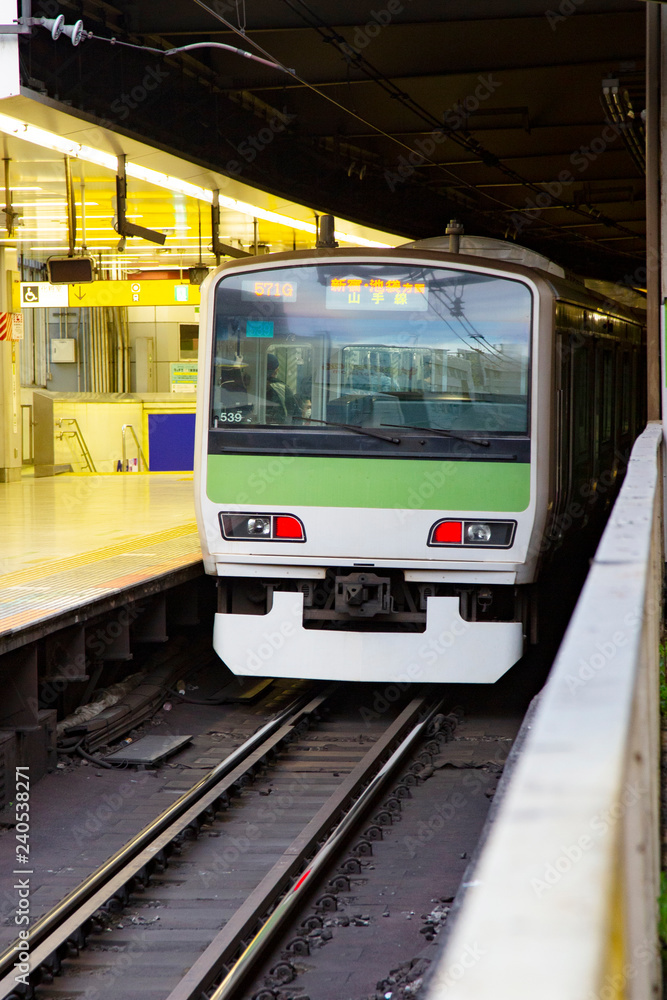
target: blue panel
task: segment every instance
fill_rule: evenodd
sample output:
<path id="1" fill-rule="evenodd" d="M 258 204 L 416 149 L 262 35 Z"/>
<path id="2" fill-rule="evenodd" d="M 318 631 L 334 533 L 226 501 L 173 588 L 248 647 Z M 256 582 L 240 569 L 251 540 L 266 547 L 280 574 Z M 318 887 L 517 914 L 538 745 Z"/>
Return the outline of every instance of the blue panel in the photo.
<path id="1" fill-rule="evenodd" d="M 194 459 L 195 414 L 148 414 L 149 454 L 148 458 L 150 471 L 188 471 L 193 470 Z"/>
<path id="2" fill-rule="evenodd" d="M 271 320 L 246 320 L 246 338 L 272 338 L 274 335 L 274 322 Z"/>

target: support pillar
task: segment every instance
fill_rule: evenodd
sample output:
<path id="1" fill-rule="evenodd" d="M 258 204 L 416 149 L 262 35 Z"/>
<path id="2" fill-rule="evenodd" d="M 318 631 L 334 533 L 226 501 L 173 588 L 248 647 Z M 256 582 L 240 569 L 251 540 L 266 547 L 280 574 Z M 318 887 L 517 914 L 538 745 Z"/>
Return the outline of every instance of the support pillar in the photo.
<path id="1" fill-rule="evenodd" d="M 0 340 L 0 482 L 20 481 L 22 460 L 21 445 L 21 430 L 19 348 L 18 343 L 8 340 Z M 20 95 L 20 79 L 18 34 L 0 34 L 0 99 Z M 0 314 L 12 312 L 11 271 L 16 269 L 16 250 L 0 248 Z M 10 24 L 16 20 L 20 13 L 18 0 L 0 0 L 0 24 Z M 3 199 L 0 209 L 5 205 Z"/>
<path id="2" fill-rule="evenodd" d="M 11 482 L 20 481 L 22 464 L 22 434 L 20 396 L 19 342 L 11 339 L 12 333 L 11 324 L 6 322 L 5 317 L 12 315 L 12 288 L 13 278 L 16 268 L 16 253 L 13 249 L 0 248 L 0 320 L 4 321 L 0 326 L 0 482 Z"/>

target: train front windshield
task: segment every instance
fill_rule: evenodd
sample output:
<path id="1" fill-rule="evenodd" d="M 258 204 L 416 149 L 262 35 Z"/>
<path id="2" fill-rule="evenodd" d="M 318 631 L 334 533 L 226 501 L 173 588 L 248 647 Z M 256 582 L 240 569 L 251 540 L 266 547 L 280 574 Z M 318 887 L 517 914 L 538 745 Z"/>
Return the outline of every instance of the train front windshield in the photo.
<path id="1" fill-rule="evenodd" d="M 532 294 L 524 283 L 486 273 L 410 264 L 358 263 L 309 264 L 227 274 L 219 281 L 215 296 L 211 426 L 249 430 L 290 426 L 322 432 L 339 425 L 431 431 L 525 435 L 529 428 L 530 341 Z"/>

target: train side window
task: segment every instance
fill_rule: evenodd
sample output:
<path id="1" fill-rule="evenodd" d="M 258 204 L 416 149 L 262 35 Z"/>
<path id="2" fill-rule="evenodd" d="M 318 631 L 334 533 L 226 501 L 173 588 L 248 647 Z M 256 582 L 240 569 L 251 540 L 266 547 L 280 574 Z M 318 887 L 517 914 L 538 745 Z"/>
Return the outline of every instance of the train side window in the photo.
<path id="1" fill-rule="evenodd" d="M 613 351 L 610 349 L 604 349 L 602 357 L 602 411 L 601 442 L 606 443 L 611 440 L 613 428 L 613 402 L 614 398 L 613 393 Z"/>
<path id="2" fill-rule="evenodd" d="M 627 434 L 630 429 L 631 399 L 631 357 L 628 352 L 624 352 L 622 356 L 621 379 L 621 434 Z"/>
<path id="3" fill-rule="evenodd" d="M 591 397 L 591 389 L 589 383 L 589 355 L 586 346 L 575 347 L 572 356 L 572 375 L 571 379 L 572 395 L 572 405 L 571 409 L 573 424 L 573 454 L 575 458 L 579 458 L 588 453 L 590 441 Z"/>
<path id="4" fill-rule="evenodd" d="M 635 432 L 639 422 L 639 413 L 644 412 L 640 405 L 638 400 L 639 378 L 639 360 L 636 352 L 633 352 L 631 366 L 631 399 L 633 404 L 631 408 L 630 427 L 631 432 Z"/>
<path id="5" fill-rule="evenodd" d="M 571 491 L 571 366 L 572 351 L 567 335 L 560 335 L 557 340 L 557 356 L 560 384 L 558 388 L 558 415 L 557 472 L 560 496 L 559 509 L 564 510 L 566 501 Z"/>

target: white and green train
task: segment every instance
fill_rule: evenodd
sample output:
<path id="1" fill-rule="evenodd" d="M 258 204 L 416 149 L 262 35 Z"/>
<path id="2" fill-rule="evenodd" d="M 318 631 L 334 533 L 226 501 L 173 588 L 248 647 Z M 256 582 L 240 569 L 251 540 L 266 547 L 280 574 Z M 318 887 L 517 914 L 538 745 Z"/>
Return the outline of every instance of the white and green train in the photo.
<path id="1" fill-rule="evenodd" d="M 539 255 L 499 241 L 463 239 L 460 253 L 448 253 L 445 240 L 430 240 L 388 250 L 326 249 L 243 258 L 217 268 L 202 286 L 200 364 L 195 469 L 197 513 L 206 571 L 219 580 L 213 647 L 236 674 L 391 682 L 494 682 L 519 660 L 535 626 L 535 587 L 545 564 L 567 539 L 577 543 L 612 497 L 642 418 L 643 327 L 638 313 L 586 288 Z"/>

